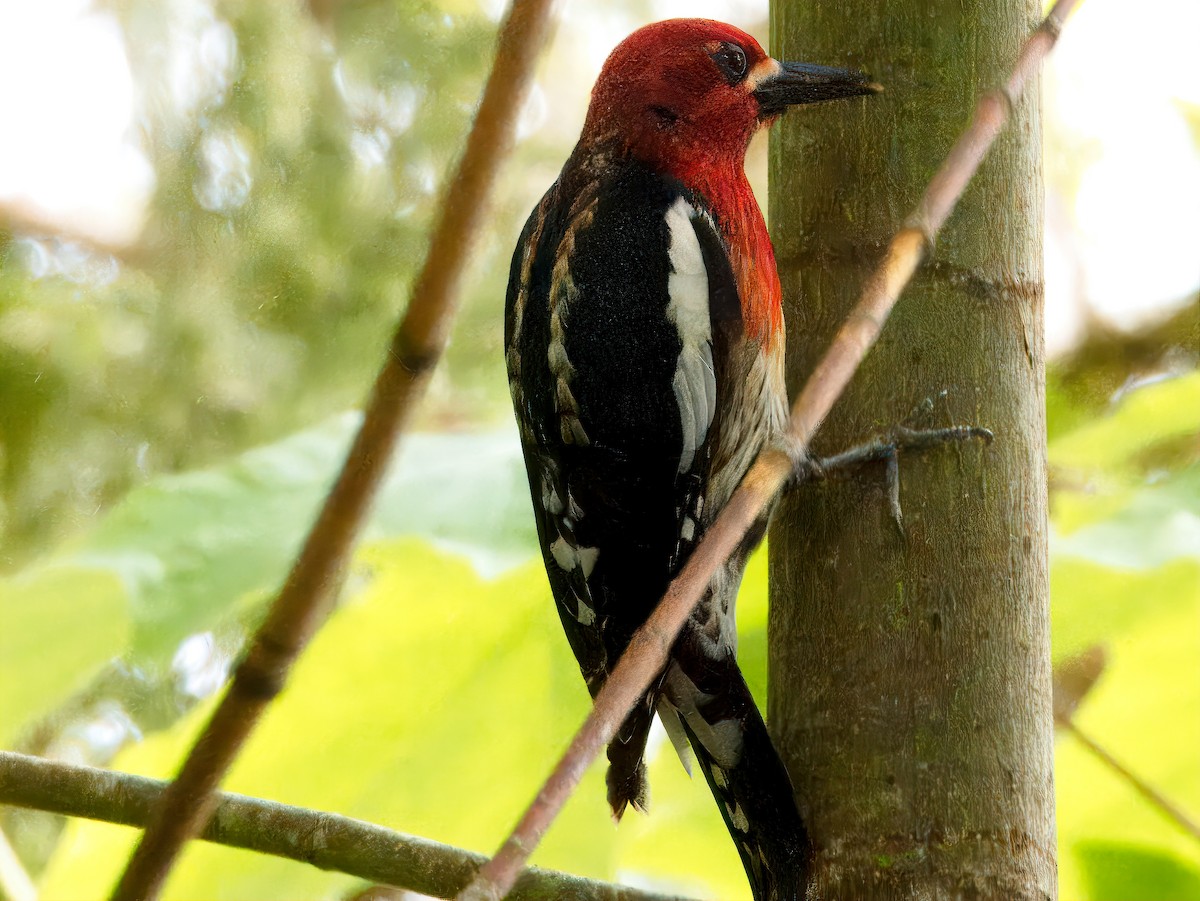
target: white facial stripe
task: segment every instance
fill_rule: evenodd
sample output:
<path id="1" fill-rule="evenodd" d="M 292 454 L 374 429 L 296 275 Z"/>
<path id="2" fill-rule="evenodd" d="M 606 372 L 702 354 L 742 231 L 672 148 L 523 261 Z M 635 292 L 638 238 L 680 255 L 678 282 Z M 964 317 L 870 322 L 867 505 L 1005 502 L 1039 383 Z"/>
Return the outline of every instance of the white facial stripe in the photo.
<path id="1" fill-rule="evenodd" d="M 778 75 L 782 70 L 781 64 L 775 59 L 767 57 L 751 68 L 746 80 L 747 90 L 753 92 L 764 81 Z"/>

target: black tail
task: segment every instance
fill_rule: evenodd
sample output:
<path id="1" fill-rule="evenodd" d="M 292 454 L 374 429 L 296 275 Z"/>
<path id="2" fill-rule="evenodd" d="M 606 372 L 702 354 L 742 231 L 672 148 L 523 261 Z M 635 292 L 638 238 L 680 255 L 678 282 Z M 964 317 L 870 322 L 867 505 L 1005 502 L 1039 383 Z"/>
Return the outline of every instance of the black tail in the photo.
<path id="1" fill-rule="evenodd" d="M 648 812 L 648 785 L 644 757 L 648 734 L 653 720 L 654 711 L 648 696 L 639 702 L 623 723 L 620 730 L 608 746 L 607 797 L 614 819 L 619 820 L 629 804 L 642 813 Z"/>
<path id="2" fill-rule="evenodd" d="M 698 762 L 743 863 L 755 901 L 803 901 L 812 863 L 812 843 L 797 808 L 790 778 L 771 741 L 764 722 L 731 651 L 717 661 L 705 655 L 688 653 L 686 631 L 663 684 L 664 695 L 680 718 Z M 690 660 L 702 661 L 699 682 L 689 671 Z"/>

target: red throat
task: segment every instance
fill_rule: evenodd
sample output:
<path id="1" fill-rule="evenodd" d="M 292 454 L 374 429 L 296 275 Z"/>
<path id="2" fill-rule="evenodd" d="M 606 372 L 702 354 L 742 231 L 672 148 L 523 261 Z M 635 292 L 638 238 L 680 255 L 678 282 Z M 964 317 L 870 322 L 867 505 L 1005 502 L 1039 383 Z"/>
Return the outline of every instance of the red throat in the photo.
<path id="1" fill-rule="evenodd" d="M 771 345 L 782 336 L 783 319 L 780 286 L 773 249 L 762 214 L 740 163 L 722 177 L 713 177 L 716 173 L 705 171 L 678 174 L 684 183 L 708 201 L 730 250 L 731 262 L 741 301 L 743 321 L 747 335 L 766 345 Z"/>

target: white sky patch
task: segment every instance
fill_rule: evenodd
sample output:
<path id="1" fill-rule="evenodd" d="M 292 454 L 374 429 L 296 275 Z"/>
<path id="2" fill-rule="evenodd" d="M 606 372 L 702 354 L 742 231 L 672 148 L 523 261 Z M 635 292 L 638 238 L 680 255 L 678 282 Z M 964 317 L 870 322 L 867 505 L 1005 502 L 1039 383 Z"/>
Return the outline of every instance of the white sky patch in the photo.
<path id="1" fill-rule="evenodd" d="M 228 212 L 241 206 L 248 198 L 252 182 L 250 172 L 250 157 L 242 142 L 233 133 L 208 133 L 202 140 L 203 171 L 193 189 L 195 197 L 202 207 L 210 211 Z"/>
<path id="2" fill-rule="evenodd" d="M 1083 292 L 1083 274 L 1075 247 L 1071 212 L 1057 193 L 1047 190 L 1045 200 L 1044 270 L 1045 295 L 1047 299 L 1045 310 L 1046 354 L 1052 358 L 1066 353 L 1084 338 L 1087 307 Z"/>
<path id="3" fill-rule="evenodd" d="M 584 90 L 588 90 L 612 49 L 631 32 L 646 23 L 634 17 L 627 11 L 594 4 L 570 3 L 561 5 L 561 12 L 564 28 L 560 30 L 571 44 L 578 47 L 582 54 L 575 60 L 591 74 Z M 556 36 L 557 43 L 564 36 Z"/>
<path id="4" fill-rule="evenodd" d="M 508 5 L 507 0 L 478 0 L 480 8 L 488 18 L 495 22 L 499 22 L 507 9 Z"/>
<path id="5" fill-rule="evenodd" d="M 545 92 L 541 85 L 535 82 L 531 87 L 519 115 L 517 125 L 517 140 L 522 141 L 538 131 L 546 121 L 549 111 Z"/>
<path id="6" fill-rule="evenodd" d="M 154 185 L 154 172 L 131 138 L 133 114 L 133 84 L 120 27 L 111 15 L 93 12 L 86 0 L 40 0 L 34 3 L 0 3 L 0 107 L 5 133 L 0 143 L 0 201 L 31 209 L 41 217 L 70 223 L 74 228 L 117 242 L 131 238 L 140 226 L 143 207 Z"/>
<path id="7" fill-rule="evenodd" d="M 1057 119 L 1057 126 L 1090 151 L 1083 160 L 1073 212 L 1072 248 L 1057 248 L 1048 241 L 1046 266 L 1078 267 L 1078 289 L 1094 312 L 1118 327 L 1132 328 L 1168 314 L 1200 286 L 1200 153 L 1177 101 L 1200 104 L 1200 68 L 1195 61 L 1195 40 L 1200 31 L 1200 4 L 1192 0 L 1144 0 L 1134 17 L 1120 0 L 1087 0 L 1071 18 L 1048 64 L 1046 110 Z M 1069 318 L 1083 314 L 1074 298 L 1051 293 L 1048 281 L 1048 317 L 1053 323 L 1056 305 L 1073 305 L 1076 309 L 1057 318 L 1070 328 Z M 1076 254 L 1076 261 L 1051 261 L 1055 252 Z M 1049 345 L 1062 344 L 1051 331 Z"/>
<path id="8" fill-rule="evenodd" d="M 172 114 L 181 121 L 210 104 L 221 102 L 230 83 L 238 55 L 236 36 L 229 24 L 217 17 L 210 0 L 160 0 L 160 17 L 153 28 L 147 27 L 143 32 L 139 49 L 144 51 L 149 44 L 151 49 L 145 56 L 154 59 L 153 66 L 160 79 L 157 83 L 139 85 L 147 106 L 155 108 L 155 114 L 169 120 Z M 179 122 L 185 128 L 190 128 L 190 122 Z"/>
<path id="9" fill-rule="evenodd" d="M 205 698 L 216 692 L 224 683 L 228 675 L 231 658 L 219 646 L 211 632 L 192 634 L 180 644 L 172 660 L 172 668 L 179 677 L 182 690 L 196 698 Z"/>
<path id="10" fill-rule="evenodd" d="M 1188 146 L 1190 138 L 1182 119 L 1154 103 L 1130 111 L 1127 136 L 1105 141 L 1101 158 L 1084 172 L 1074 206 L 1085 278 L 1086 295 L 1094 311 L 1118 326 L 1130 329 L 1153 319 L 1195 290 L 1200 280 L 1200 161 Z M 1148 142 L 1139 146 L 1136 136 Z"/>

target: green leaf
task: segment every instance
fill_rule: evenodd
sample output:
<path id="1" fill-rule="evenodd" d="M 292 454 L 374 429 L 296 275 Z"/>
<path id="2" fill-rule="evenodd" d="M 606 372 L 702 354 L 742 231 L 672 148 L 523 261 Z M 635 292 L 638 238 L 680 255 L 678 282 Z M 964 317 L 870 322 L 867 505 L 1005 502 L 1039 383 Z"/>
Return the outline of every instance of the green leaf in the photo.
<path id="1" fill-rule="evenodd" d="M 209 628 L 230 612 L 244 595 L 277 586 L 298 548 L 333 477 L 359 420 L 358 414 L 347 414 L 273 444 L 249 451 L 218 467 L 158 478 L 130 492 L 90 535 L 56 562 L 113 574 L 125 585 L 135 623 L 135 654 L 168 657 L 186 635 Z M 537 545 L 516 437 L 506 433 L 450 435 L 416 434 L 405 437 L 396 462 L 380 493 L 367 533 L 369 538 L 416 533 L 471 558 L 482 569 L 491 573 L 530 557 Z"/>
<path id="2" fill-rule="evenodd" d="M 1200 867 L 1155 849 L 1117 842 L 1092 841 L 1081 843 L 1075 850 L 1087 888 L 1088 898 L 1095 901 L 1200 901 Z"/>
<path id="3" fill-rule="evenodd" d="M 738 628 L 738 661 L 748 685 L 760 708 L 765 712 L 767 703 L 768 651 L 768 555 L 767 544 L 765 540 L 750 557 L 738 596 L 736 609 Z"/>
<path id="4" fill-rule="evenodd" d="M 1196 662 L 1200 657 L 1200 564 L 1181 560 L 1150 572 L 1128 572 L 1070 560 L 1052 567 L 1053 630 L 1056 658 L 1100 640 L 1108 651 L 1108 667 L 1075 715 L 1076 726 L 1125 766 L 1194 817 L 1200 815 L 1200 768 L 1196 767 L 1196 750 L 1200 745 L 1200 681 L 1196 677 Z M 1169 894 L 1124 896 L 1097 889 L 1103 867 L 1096 861 L 1097 845 L 1135 841 L 1147 854 L 1200 865 L 1196 842 L 1068 732 L 1059 732 L 1056 759 L 1057 820 L 1060 851 L 1060 891 L 1063 898 L 1176 897 Z"/>
<path id="5" fill-rule="evenodd" d="M 1076 510 L 1075 520 L 1084 519 L 1088 524 L 1066 534 L 1056 531 L 1052 540 L 1052 549 L 1059 558 L 1071 557 L 1126 569 L 1154 569 L 1176 559 L 1200 560 L 1200 464 L 1194 466 L 1149 487 L 1126 493 L 1107 505 L 1103 501 L 1092 504 L 1091 515 L 1082 515 Z M 1111 506 L 1106 515 L 1096 515 L 1104 506 Z"/>
<path id="6" fill-rule="evenodd" d="M 343 813 L 484 852 L 493 850 L 556 760 L 588 708 L 587 694 L 558 621 L 539 560 L 487 582 L 467 563 L 412 539 L 377 544 L 360 554 L 356 567 L 364 590 L 342 605 L 299 663 L 283 695 L 268 712 L 225 782 L 226 789 Z M 687 780 L 669 744 L 657 737 L 651 770 L 653 811 L 649 819 L 632 814 L 614 831 L 605 801 L 602 760 L 593 766 L 535 856 L 536 863 L 596 877 L 681 881 L 722 898 L 747 897 L 744 877 L 703 780 Z M 296 864 L 193 843 L 167 885 L 166 898 L 256 899 L 333 898 L 345 895 L 353 881 Z M 45 874 L 42 898 L 101 898 L 111 884 L 134 837 L 131 831 L 95 823 L 74 822 Z M 160 777 L 172 772 L 207 710 L 122 753 L 113 767 Z"/>
<path id="7" fill-rule="evenodd" d="M 1200 559 L 1200 466 L 1191 447 L 1200 429 L 1200 372 L 1150 384 L 1134 390 L 1108 415 L 1094 419 L 1050 444 L 1050 462 L 1062 471 L 1064 487 L 1054 493 L 1052 551 L 1057 558 L 1085 560 L 1122 569 L 1155 569 L 1175 559 Z"/>
<path id="8" fill-rule="evenodd" d="M 1051 562 L 1051 630 L 1054 658 L 1058 660 L 1080 652 L 1092 645 L 1112 640 L 1126 640 L 1144 626 L 1148 620 L 1188 611 L 1200 611 L 1200 565 L 1193 561 L 1178 560 L 1153 570 L 1131 570 L 1112 568 L 1086 560 L 1055 556 Z"/>
<path id="9" fill-rule="evenodd" d="M 1200 371 L 1164 380 L 1138 388 L 1127 394 L 1117 407 L 1108 415 L 1089 420 L 1085 424 L 1051 443 L 1049 447 L 1049 461 L 1054 466 L 1087 470 L 1117 469 L 1128 466 L 1134 457 L 1152 447 L 1175 438 L 1200 433 Z"/>
<path id="10" fill-rule="evenodd" d="M 81 687 L 101 667 L 124 650 L 128 641 L 129 625 L 128 613 L 119 581 L 106 571 L 66 566 L 48 566 L 18 577 L 0 580 L 0 698 L 0 746 L 9 746 L 21 727 L 38 714 L 61 702 L 69 693 Z"/>

